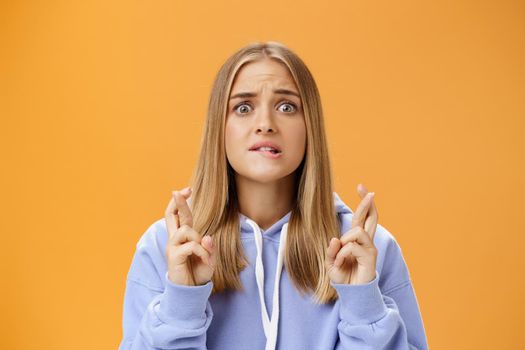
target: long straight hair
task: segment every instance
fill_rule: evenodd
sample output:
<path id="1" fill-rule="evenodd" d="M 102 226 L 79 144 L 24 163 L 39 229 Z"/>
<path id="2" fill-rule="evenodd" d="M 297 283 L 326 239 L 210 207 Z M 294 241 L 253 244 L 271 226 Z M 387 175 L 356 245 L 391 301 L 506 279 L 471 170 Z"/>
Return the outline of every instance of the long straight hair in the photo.
<path id="1" fill-rule="evenodd" d="M 312 292 L 314 301 L 320 305 L 337 299 L 337 292 L 331 287 L 325 266 L 326 250 L 332 237 L 340 237 L 340 223 L 334 207 L 331 168 L 319 92 L 313 77 L 304 62 L 286 46 L 276 42 L 256 42 L 241 48 L 226 60 L 216 75 L 209 100 L 208 110 L 201 141 L 200 154 L 191 179 L 192 195 L 190 204 L 193 216 L 194 229 L 203 236 L 208 235 L 212 237 L 217 254 L 216 267 L 212 280 L 214 293 L 243 289 L 239 274 L 249 263 L 244 252 L 240 237 L 239 207 L 233 169 L 226 158 L 224 134 L 228 102 L 233 82 L 238 71 L 243 65 L 266 58 L 273 59 L 287 66 L 298 88 L 302 102 L 306 127 L 306 149 L 304 158 L 296 170 L 295 199 L 290 218 L 284 260 L 286 270 L 297 290 L 302 294 Z"/>

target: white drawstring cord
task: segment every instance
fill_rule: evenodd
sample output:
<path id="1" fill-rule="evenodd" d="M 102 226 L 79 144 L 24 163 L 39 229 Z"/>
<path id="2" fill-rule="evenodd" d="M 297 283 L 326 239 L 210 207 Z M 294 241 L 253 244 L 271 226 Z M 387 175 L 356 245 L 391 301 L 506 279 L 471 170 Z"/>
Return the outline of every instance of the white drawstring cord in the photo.
<path id="1" fill-rule="evenodd" d="M 262 260 L 262 235 L 259 226 L 253 221 L 247 218 L 246 220 L 252 227 L 254 231 L 255 240 L 257 251 L 256 264 L 255 269 L 259 295 L 264 332 L 267 339 L 265 350 L 274 350 L 276 346 L 278 330 L 279 312 L 279 290 L 280 280 L 283 264 L 285 244 L 286 240 L 288 223 L 285 223 L 282 228 L 280 237 L 274 286 L 273 295 L 273 304 L 271 321 L 266 310 L 266 306 L 264 296 L 264 268 Z"/>

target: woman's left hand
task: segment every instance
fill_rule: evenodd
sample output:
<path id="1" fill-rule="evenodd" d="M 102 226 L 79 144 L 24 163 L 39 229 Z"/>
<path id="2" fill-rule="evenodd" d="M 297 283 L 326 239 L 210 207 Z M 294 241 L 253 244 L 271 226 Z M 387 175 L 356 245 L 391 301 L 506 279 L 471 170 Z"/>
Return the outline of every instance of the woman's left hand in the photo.
<path id="1" fill-rule="evenodd" d="M 356 285 L 370 283 L 376 276 L 376 268 L 377 250 L 373 242 L 378 220 L 378 216 L 377 209 L 374 202 L 374 193 L 369 193 L 361 183 L 357 188 L 357 192 L 362 199 L 353 215 L 352 220 L 351 229 L 339 238 L 332 238 L 327 249 L 327 255 L 326 266 L 330 280 L 334 283 Z"/>

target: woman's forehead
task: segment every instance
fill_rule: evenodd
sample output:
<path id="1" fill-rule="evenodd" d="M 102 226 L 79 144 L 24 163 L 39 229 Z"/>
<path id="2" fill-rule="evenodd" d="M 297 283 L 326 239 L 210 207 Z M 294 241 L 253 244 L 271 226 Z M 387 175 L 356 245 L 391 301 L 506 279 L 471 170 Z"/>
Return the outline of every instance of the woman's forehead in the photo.
<path id="1" fill-rule="evenodd" d="M 261 80 L 279 80 L 293 82 L 293 79 L 287 67 L 282 63 L 277 62 L 273 60 L 266 59 L 266 60 L 251 62 L 241 67 L 236 76 L 235 82 L 244 81 L 249 81 L 254 79 Z"/>

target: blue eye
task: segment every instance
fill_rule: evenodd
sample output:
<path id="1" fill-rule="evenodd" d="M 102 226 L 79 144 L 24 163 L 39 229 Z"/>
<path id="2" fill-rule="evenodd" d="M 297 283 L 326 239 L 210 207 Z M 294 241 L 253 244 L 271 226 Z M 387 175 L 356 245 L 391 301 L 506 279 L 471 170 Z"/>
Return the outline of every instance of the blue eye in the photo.
<path id="1" fill-rule="evenodd" d="M 234 107 L 234 110 L 237 112 L 239 112 L 239 108 L 245 106 L 249 106 L 246 102 L 245 100 L 244 102 L 242 102 Z M 246 114 L 242 112 L 241 112 L 238 114 Z M 245 108 L 244 110 L 246 110 Z"/>
<path id="2" fill-rule="evenodd" d="M 244 101 L 234 106 L 233 110 L 239 114 L 246 114 L 251 111 L 251 106 L 246 102 L 248 101 Z M 292 113 L 296 111 L 297 111 L 297 107 L 294 103 L 290 102 L 284 102 L 278 107 L 280 108 L 283 106 L 289 106 L 284 110 L 280 110 L 286 113 Z"/>
<path id="3" fill-rule="evenodd" d="M 293 110 L 286 112 L 288 113 L 295 112 L 297 109 L 296 105 L 290 102 L 286 102 L 282 104 L 279 107 L 287 105 L 292 107 Z"/>

